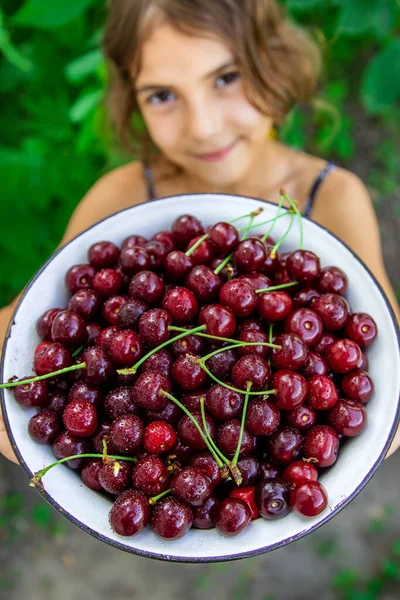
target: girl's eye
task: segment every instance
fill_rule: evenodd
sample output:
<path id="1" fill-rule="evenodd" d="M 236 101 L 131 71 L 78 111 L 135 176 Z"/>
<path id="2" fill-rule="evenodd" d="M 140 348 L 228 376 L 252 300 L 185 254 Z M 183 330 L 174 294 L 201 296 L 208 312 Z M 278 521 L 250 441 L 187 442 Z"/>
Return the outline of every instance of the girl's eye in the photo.
<path id="1" fill-rule="evenodd" d="M 239 78 L 240 78 L 240 73 L 237 71 L 233 71 L 222 75 L 218 77 L 217 82 L 217 87 L 224 87 L 234 82 Z"/>
<path id="2" fill-rule="evenodd" d="M 156 93 L 152 95 L 148 98 L 146 102 L 150 104 L 165 104 L 174 98 L 174 94 L 173 94 L 167 90 L 163 90 L 161 91 Z"/>

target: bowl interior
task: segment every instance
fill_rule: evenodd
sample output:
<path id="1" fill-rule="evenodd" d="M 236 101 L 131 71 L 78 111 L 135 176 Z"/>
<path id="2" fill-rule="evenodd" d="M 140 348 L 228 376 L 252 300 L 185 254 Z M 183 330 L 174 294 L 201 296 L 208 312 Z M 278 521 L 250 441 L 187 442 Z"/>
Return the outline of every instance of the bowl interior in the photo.
<path id="1" fill-rule="evenodd" d="M 380 333 L 368 352 L 369 371 L 375 383 L 375 393 L 367 405 L 368 426 L 361 436 L 346 442 L 334 467 L 322 475 L 321 480 L 329 494 L 329 505 L 324 513 L 312 520 L 303 518 L 292 512 L 282 520 L 271 522 L 261 519 L 254 521 L 238 537 L 226 538 L 214 530 L 192 530 L 180 540 L 166 541 L 156 536 L 149 528 L 132 538 L 123 538 L 113 533 L 108 524 L 109 501 L 84 486 L 76 473 L 64 466 L 53 469 L 44 477 L 44 496 L 54 507 L 80 527 L 101 540 L 131 552 L 165 560 L 204 562 L 226 560 L 258 554 L 295 540 L 318 527 L 345 506 L 366 484 L 387 452 L 399 418 L 400 372 L 398 336 L 392 312 L 383 293 L 370 273 L 355 255 L 334 236 L 308 219 L 303 219 L 304 233 L 304 247 L 319 255 L 322 266 L 335 265 L 343 269 L 349 277 L 348 300 L 354 312 L 367 312 L 375 319 Z M 39 340 L 35 328 L 36 319 L 48 308 L 67 305 L 68 297 L 64 282 L 65 273 L 71 265 L 87 262 L 87 250 L 93 242 L 109 239 L 119 245 L 127 235 L 138 233 L 149 237 L 158 231 L 168 229 L 177 216 L 187 213 L 194 214 L 206 225 L 232 219 L 262 206 L 264 210 L 257 222 L 276 216 L 277 206 L 256 200 L 234 196 L 201 194 L 175 197 L 133 207 L 109 217 L 81 234 L 53 255 L 31 281 L 16 310 L 3 355 L 1 381 L 6 381 L 14 375 L 21 377 L 32 373 L 32 355 Z M 17 454 L 29 476 L 55 460 L 50 447 L 35 444 L 27 434 L 27 422 L 36 410 L 23 408 L 16 403 L 12 391 L 4 390 L 2 396 L 6 424 Z M 299 247 L 299 228 L 296 222 L 281 249 L 287 250 Z M 286 231 L 289 221 L 287 217 L 277 221 L 272 235 L 276 240 Z M 247 225 L 247 218 L 235 225 Z M 268 225 L 254 231 L 265 232 Z"/>

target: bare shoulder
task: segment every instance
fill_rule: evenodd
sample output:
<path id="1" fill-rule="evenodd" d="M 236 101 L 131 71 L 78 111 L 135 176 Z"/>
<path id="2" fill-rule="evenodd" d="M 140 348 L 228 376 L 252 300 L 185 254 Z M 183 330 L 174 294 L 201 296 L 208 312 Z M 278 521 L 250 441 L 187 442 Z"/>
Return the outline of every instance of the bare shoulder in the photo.
<path id="1" fill-rule="evenodd" d="M 358 225 L 353 220 L 357 219 L 360 224 L 367 219 L 369 225 L 376 222 L 375 214 L 371 198 L 367 188 L 363 181 L 355 174 L 343 168 L 336 167 L 325 179 L 321 184 L 316 197 L 313 212 L 313 220 L 314 220 L 325 226 L 340 237 L 341 232 L 345 233 L 346 230 L 349 226 L 354 227 Z"/>
<path id="2" fill-rule="evenodd" d="M 113 170 L 101 177 L 88 191 L 74 210 L 62 240 L 61 245 L 92 225 L 109 216 L 136 204 L 146 202 L 146 186 L 144 178 L 142 164 L 138 161 L 134 161 Z"/>

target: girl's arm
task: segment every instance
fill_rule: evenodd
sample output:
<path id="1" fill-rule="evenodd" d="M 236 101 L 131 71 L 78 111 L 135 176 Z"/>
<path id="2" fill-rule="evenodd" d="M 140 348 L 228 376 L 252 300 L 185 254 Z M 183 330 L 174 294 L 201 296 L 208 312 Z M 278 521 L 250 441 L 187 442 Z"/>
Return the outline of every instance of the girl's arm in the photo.
<path id="1" fill-rule="evenodd" d="M 400 323 L 400 312 L 396 297 L 387 275 L 384 265 L 379 228 L 377 219 L 370 196 L 363 182 L 355 175 L 342 169 L 338 170 L 331 173 L 322 186 L 317 199 L 313 217 L 316 221 L 331 231 L 341 239 L 356 253 L 372 272 L 384 291 L 391 305 L 399 323 Z M 388 452 L 387 457 L 391 455 L 400 445 L 400 426 Z"/>

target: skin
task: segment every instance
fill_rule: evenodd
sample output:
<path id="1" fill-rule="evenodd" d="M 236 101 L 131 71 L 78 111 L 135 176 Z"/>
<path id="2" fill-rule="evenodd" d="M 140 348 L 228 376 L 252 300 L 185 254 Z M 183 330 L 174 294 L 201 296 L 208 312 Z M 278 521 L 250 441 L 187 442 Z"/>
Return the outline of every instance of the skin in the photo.
<path id="1" fill-rule="evenodd" d="M 159 197 L 188 193 L 212 192 L 227 193 L 256 197 L 278 203 L 280 188 L 284 188 L 302 210 L 313 181 L 325 163 L 320 159 L 286 147 L 270 138 L 272 120 L 253 107 L 246 96 L 245 85 L 230 49 L 220 40 L 207 37 L 188 37 L 166 24 L 157 27 L 142 49 L 142 67 L 136 78 L 132 70 L 132 84 L 136 91 L 139 106 L 149 132 L 162 154 L 153 167 L 155 186 Z M 313 220 L 331 231 L 346 243 L 368 266 L 383 288 L 399 320 L 399 309 L 384 266 L 378 224 L 368 191 L 360 179 L 346 170 L 338 168 L 328 176 L 320 188 L 313 211 Z M 74 211 L 60 244 L 62 246 L 82 231 L 111 214 L 147 200 L 147 192 L 141 163 L 136 161 L 117 169 L 101 178 L 87 193 Z M 20 296 L 11 305 L 0 310 L 0 344 L 5 339 L 7 327 Z M 0 413 L 0 453 L 17 463 L 10 445 Z M 221 160 L 212 162 L 199 159 L 199 154 L 214 152 L 234 143 L 231 153 Z M 392 454 L 400 444 L 399 430 L 387 455 Z"/>

